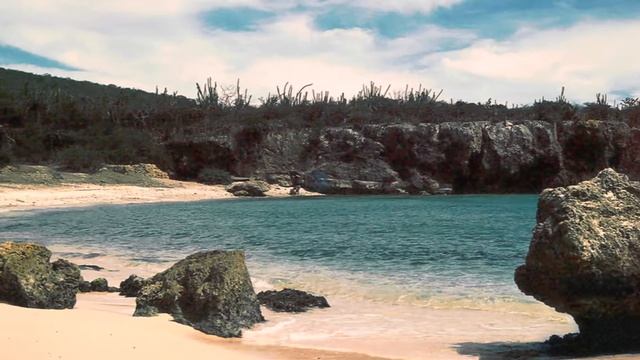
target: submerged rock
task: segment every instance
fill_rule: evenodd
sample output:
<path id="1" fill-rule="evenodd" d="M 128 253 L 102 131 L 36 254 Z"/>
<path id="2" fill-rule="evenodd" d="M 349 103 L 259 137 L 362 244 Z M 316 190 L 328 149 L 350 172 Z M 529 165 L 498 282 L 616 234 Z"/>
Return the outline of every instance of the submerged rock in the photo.
<path id="1" fill-rule="evenodd" d="M 627 177 L 607 168 L 599 173 L 595 179 L 564 188 L 548 189 L 541 194 L 538 206 L 537 223 L 525 264 L 516 270 L 515 281 L 521 290 L 559 311 L 572 315 L 581 330 L 579 336 L 570 338 L 574 347 L 588 352 L 634 350 L 640 349 L 640 259 L 640 183 L 630 181 Z"/>
<path id="2" fill-rule="evenodd" d="M 7 242 L 0 244 L 0 299 L 14 305 L 32 308 L 55 309 L 73 308 L 81 280 L 80 269 L 75 265 L 63 259 L 50 263 L 51 252 L 43 246 L 33 244 Z"/>
<path id="3" fill-rule="evenodd" d="M 264 181 L 254 180 L 248 180 L 250 181 L 234 182 L 225 189 L 236 196 L 266 196 L 266 192 L 270 191 L 270 185 Z"/>
<path id="4" fill-rule="evenodd" d="M 304 312 L 312 308 L 326 308 L 330 307 L 325 297 L 313 295 L 303 291 L 292 289 L 282 289 L 284 290 L 276 291 L 272 290 L 260 292 L 257 296 L 260 303 L 270 309 L 277 312 Z"/>
<path id="5" fill-rule="evenodd" d="M 129 277 L 120 283 L 120 295 L 127 297 L 137 297 L 139 294 L 142 288 L 146 283 L 145 279 L 136 275 L 130 275 Z"/>
<path id="6" fill-rule="evenodd" d="M 240 337 L 242 328 L 249 328 L 255 324 L 264 321 L 244 260 L 244 251 L 209 251 L 193 254 L 180 261 L 167 270 L 152 277 L 142 288 L 136 300 L 136 308 L 134 316 L 152 316 L 158 313 L 170 313 L 177 322 L 188 325 L 203 332 L 224 337 Z"/>

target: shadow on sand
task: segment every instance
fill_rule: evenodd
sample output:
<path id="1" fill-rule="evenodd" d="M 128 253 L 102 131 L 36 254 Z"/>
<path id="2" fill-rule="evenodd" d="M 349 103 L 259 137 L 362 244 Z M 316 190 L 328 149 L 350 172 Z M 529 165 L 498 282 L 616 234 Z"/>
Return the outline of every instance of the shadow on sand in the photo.
<path id="1" fill-rule="evenodd" d="M 494 360 L 535 359 L 551 359 L 555 360 L 564 359 L 572 359 L 602 356 L 623 355 L 624 354 L 603 353 L 584 353 L 567 355 L 566 353 L 558 353 L 557 349 L 544 342 L 503 342 L 481 343 L 460 343 L 455 345 L 455 349 L 460 355 L 475 356 L 482 360 Z M 629 357 L 633 354 L 638 355 L 638 352 L 624 353 Z"/>
<path id="2" fill-rule="evenodd" d="M 458 353 L 462 355 L 476 356 L 481 360 L 518 359 L 566 359 L 569 357 L 559 356 L 552 356 L 548 354 L 549 348 L 545 343 L 539 342 L 530 342 L 526 343 L 512 342 L 493 342 L 491 343 L 460 343 L 455 346 Z"/>

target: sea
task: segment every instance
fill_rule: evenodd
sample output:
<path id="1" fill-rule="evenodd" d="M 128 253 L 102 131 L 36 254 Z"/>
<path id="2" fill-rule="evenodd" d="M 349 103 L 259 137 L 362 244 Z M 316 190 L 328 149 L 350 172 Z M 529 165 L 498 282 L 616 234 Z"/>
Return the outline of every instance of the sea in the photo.
<path id="1" fill-rule="evenodd" d="M 58 255 L 87 262 L 109 259 L 107 264 L 134 272 L 138 269 L 163 269 L 185 256 L 198 251 L 217 249 L 240 249 L 245 251 L 249 270 L 256 290 L 295 288 L 326 296 L 333 307 L 301 315 L 267 313 L 268 322 L 244 333 L 246 341 L 261 344 L 316 347 L 333 350 L 365 352 L 372 355 L 411 359 L 438 358 L 433 346 L 440 343 L 444 356 L 452 350 L 461 353 L 460 346 L 473 342 L 543 340 L 555 331 L 571 330 L 574 326 L 571 320 L 520 292 L 513 280 L 514 269 L 524 263 L 535 223 L 537 195 L 456 195 L 452 196 L 343 196 L 216 200 L 211 201 L 108 206 L 15 213 L 0 218 L 0 238 L 41 243 L 53 249 Z"/>

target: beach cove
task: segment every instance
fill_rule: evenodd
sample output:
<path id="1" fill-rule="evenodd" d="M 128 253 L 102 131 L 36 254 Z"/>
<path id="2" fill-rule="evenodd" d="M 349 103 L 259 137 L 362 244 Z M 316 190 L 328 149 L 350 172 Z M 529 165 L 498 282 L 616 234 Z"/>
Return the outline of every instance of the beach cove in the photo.
<path id="1" fill-rule="evenodd" d="M 458 217 L 474 227 L 499 213 L 526 219 L 535 211 L 535 196 L 457 196 L 453 197 L 370 197 L 295 199 L 268 199 L 89 207 L 30 212 L 10 212 L 3 215 L 0 230 L 4 238 L 45 243 L 57 255 L 78 264 L 94 264 L 106 269 L 101 271 L 82 271 L 87 280 L 104 276 L 114 286 L 132 273 L 147 277 L 163 270 L 184 255 L 205 248 L 246 248 L 248 265 L 256 291 L 274 288 L 295 287 L 327 296 L 333 308 L 292 315 L 263 311 L 268 321 L 244 332 L 242 340 L 222 340 L 170 322 L 168 317 L 149 319 L 154 325 L 144 332 L 172 332 L 175 327 L 195 338 L 230 351 L 255 351 L 265 357 L 284 346 L 285 352 L 275 352 L 275 358 L 287 358 L 287 351 L 316 351 L 323 356 L 368 356 L 405 359 L 444 359 L 487 355 L 510 346 L 520 349 L 529 342 L 540 342 L 553 335 L 577 330 L 571 318 L 520 295 L 511 281 L 508 267 L 526 252 L 528 229 L 516 231 L 523 239 L 517 247 L 510 247 L 501 236 L 513 232 L 509 221 L 497 221 L 503 228 L 469 233 L 449 230 L 473 255 L 450 253 L 446 229 L 424 224 L 408 234 L 402 234 L 403 220 L 416 222 L 420 218 L 431 219 L 454 229 Z M 133 301 L 110 294 L 84 294 L 78 296 L 77 317 L 91 316 L 85 312 L 95 312 L 121 320 L 114 328 L 129 328 L 134 305 Z M 384 222 L 354 217 L 335 227 L 324 228 L 317 224 L 330 214 L 338 218 L 344 217 L 340 210 L 354 214 L 390 214 Z M 413 252 L 407 245 L 422 236 L 434 237 L 441 245 L 414 243 L 418 250 L 406 262 L 394 260 L 402 249 Z M 171 217 L 180 213 L 185 227 L 173 225 L 168 233 L 145 234 L 148 229 L 162 229 L 159 223 L 171 223 L 162 214 Z M 385 248 L 383 234 L 392 230 L 400 235 L 399 248 Z M 31 310 L 40 320 L 57 322 L 58 312 Z M 367 241 L 350 238 L 344 226 L 356 226 Z M 459 264 L 452 267 L 436 259 L 451 255 Z M 335 254 L 328 253 L 330 248 L 341 248 L 351 243 L 352 250 L 347 247 Z M 17 309 L 3 304 L 2 312 L 14 314 Z M 358 260 L 358 253 L 367 255 L 370 266 Z M 367 244 L 382 246 L 382 252 L 372 251 Z M 496 251 L 505 253 L 508 260 L 495 258 Z M 209 228 L 214 218 L 221 227 L 216 230 Z M 323 241 L 329 234 L 340 242 Z M 307 236 L 293 236 L 293 228 Z M 25 330 L 24 336 L 31 338 L 35 333 Z M 213 243 L 204 240 L 215 234 Z M 307 251 L 290 245 L 297 243 Z M 492 258 L 499 263 L 496 271 Z M 341 352 L 328 355 L 322 351 Z M 424 225 L 433 230 L 425 233 Z M 486 242 L 477 248 L 478 241 Z"/>

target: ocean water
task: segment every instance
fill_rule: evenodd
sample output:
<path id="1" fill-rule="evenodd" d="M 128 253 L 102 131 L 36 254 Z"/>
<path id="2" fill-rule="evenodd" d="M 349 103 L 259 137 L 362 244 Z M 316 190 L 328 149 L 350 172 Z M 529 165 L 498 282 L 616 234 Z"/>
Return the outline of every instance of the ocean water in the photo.
<path id="1" fill-rule="evenodd" d="M 113 284 L 133 273 L 148 277 L 190 253 L 207 249 L 242 249 L 246 251 L 248 268 L 257 291 L 273 288 L 292 287 L 327 296 L 331 308 L 293 315 L 263 311 L 267 321 L 243 332 L 243 342 L 255 345 L 281 345 L 363 353 L 397 359 L 452 359 L 495 343 L 541 341 L 552 335 L 577 331 L 572 319 L 520 293 L 513 281 L 514 269 L 524 262 L 535 220 L 537 196 L 529 195 L 501 196 L 361 197 L 336 197 L 220 200 L 202 202 L 111 206 L 19 213 L 0 217 L 0 238 L 43 243 L 54 251 L 54 255 L 82 264 L 99 264 L 107 269 L 98 273 L 84 273 L 90 277 L 105 276 Z"/>
<path id="2" fill-rule="evenodd" d="M 500 302 L 529 302 L 513 284 L 513 270 L 524 261 L 534 224 L 537 195 L 510 195 L 503 196 L 362 197 L 333 197 L 237 200 L 119 206 L 105 206 L 81 209 L 37 212 L 0 217 L 0 238 L 39 242 L 49 246 L 63 246 L 82 249 L 86 252 L 114 256 L 130 263 L 148 263 L 167 264 L 195 251 L 209 249 L 242 249 L 246 251 L 250 270 L 258 287 L 295 286 L 329 295 L 358 298 L 389 303 L 406 303 L 436 307 L 445 304 L 479 305 Z"/>

